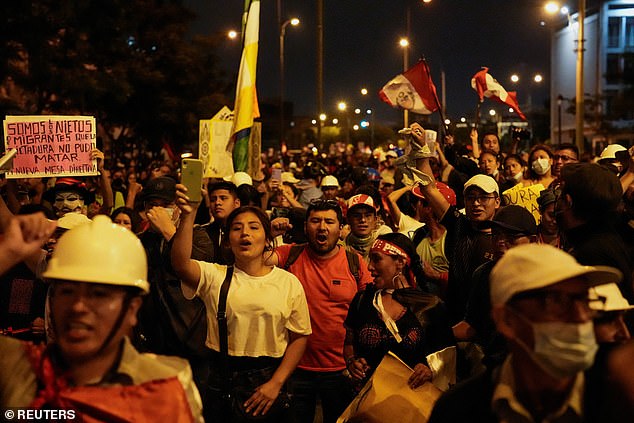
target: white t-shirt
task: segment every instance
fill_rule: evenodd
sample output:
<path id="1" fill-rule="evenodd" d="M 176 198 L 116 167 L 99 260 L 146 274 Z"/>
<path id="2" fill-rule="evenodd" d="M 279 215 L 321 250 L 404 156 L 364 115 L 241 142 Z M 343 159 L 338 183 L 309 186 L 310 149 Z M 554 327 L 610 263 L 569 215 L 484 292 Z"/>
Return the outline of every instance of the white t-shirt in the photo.
<path id="1" fill-rule="evenodd" d="M 251 276 L 235 267 L 228 294 L 227 303 L 228 351 L 231 356 L 268 357 L 283 357 L 288 343 L 288 331 L 303 335 L 311 335 L 309 312 L 303 287 L 297 278 L 287 271 L 275 267 L 267 275 L 259 277 Z M 195 295 L 202 299 L 206 307 L 208 326 L 206 345 L 216 351 L 220 351 L 217 320 L 216 316 L 220 289 L 225 278 L 227 266 L 200 261 L 196 261 L 201 269 L 201 276 L 196 292 L 181 283 L 181 288 L 185 297 L 191 300 Z"/>

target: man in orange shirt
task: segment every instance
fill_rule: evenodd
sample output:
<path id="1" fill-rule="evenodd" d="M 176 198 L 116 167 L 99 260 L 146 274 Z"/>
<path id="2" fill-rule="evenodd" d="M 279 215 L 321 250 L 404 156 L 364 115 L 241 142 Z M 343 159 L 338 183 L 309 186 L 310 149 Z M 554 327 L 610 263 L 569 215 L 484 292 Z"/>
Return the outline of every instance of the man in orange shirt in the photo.
<path id="1" fill-rule="evenodd" d="M 364 261 L 357 253 L 348 252 L 338 244 L 342 221 L 342 212 L 337 202 L 329 200 L 318 200 L 308 206 L 305 227 L 308 243 L 304 245 L 284 245 L 277 248 L 273 260 L 275 264 L 288 270 L 296 276 L 303 285 L 308 303 L 313 331 L 309 338 L 306 351 L 295 372 L 289 381 L 294 403 L 295 421 L 313 423 L 317 396 L 321 399 L 324 423 L 335 422 L 352 399 L 352 392 L 343 372 L 346 368 L 343 352 L 345 330 L 343 325 L 350 303 L 358 290 L 362 289 L 372 278 Z"/>

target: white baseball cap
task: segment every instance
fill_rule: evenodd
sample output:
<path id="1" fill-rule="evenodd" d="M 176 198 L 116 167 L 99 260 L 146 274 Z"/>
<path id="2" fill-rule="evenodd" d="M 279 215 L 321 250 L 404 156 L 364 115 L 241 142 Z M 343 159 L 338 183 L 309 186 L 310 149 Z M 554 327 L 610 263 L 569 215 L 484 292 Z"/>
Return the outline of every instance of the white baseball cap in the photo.
<path id="1" fill-rule="evenodd" d="M 606 266 L 584 266 L 580 264 L 569 254 L 557 248 L 547 244 L 536 244 L 532 243 L 517 246 L 510 249 L 497 263 L 492 270 L 490 276 L 490 288 L 491 304 L 495 306 L 504 304 L 515 295 L 519 293 L 547 287 L 574 277 L 580 277 L 586 282 L 588 289 L 592 286 L 619 282 L 623 275 L 618 269 Z"/>
<path id="2" fill-rule="evenodd" d="M 283 183 L 295 184 L 299 182 L 300 182 L 300 180 L 296 178 L 292 172 L 282 172 L 281 174 L 281 178 Z"/>
<path id="3" fill-rule="evenodd" d="M 241 185 L 244 184 L 252 185 L 252 179 L 250 175 L 245 172 L 236 172 L 232 175 L 223 177 L 224 181 L 233 182 L 236 186 L 237 187 Z"/>
<path id="4" fill-rule="evenodd" d="M 466 192 L 468 188 L 473 186 L 477 187 L 481 189 L 485 192 L 489 194 L 495 192 L 499 195 L 499 187 L 496 181 L 491 177 L 487 175 L 481 174 L 477 174 L 468 180 L 464 185 L 463 192 Z"/>
<path id="5" fill-rule="evenodd" d="M 617 311 L 626 311 L 634 308 L 623 296 L 617 284 L 615 283 L 611 283 L 607 284 L 599 285 L 589 288 L 589 295 L 590 301 L 589 305 L 591 309 L 604 312 Z M 598 301 L 601 297 L 605 301 Z"/>

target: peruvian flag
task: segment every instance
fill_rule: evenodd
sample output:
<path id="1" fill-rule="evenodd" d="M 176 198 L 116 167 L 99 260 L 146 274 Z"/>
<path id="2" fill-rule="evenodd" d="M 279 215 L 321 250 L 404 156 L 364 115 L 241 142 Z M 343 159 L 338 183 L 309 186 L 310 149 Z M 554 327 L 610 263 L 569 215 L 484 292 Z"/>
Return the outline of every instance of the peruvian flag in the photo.
<path id="1" fill-rule="evenodd" d="M 525 116 L 520 110 L 516 95 L 516 92 L 507 92 L 501 84 L 488 73 L 488 68 L 483 67 L 482 70 L 475 74 L 471 80 L 471 86 L 477 91 L 480 102 L 482 102 L 484 97 L 490 98 L 503 104 L 505 104 L 512 108 L 519 116 L 522 120 L 527 120 Z"/>
<path id="2" fill-rule="evenodd" d="M 430 114 L 438 110 L 436 89 L 431 79 L 426 63 L 422 59 L 419 63 L 391 80 L 379 91 L 379 97 L 385 102 L 393 107 L 403 109 L 420 114 Z"/>

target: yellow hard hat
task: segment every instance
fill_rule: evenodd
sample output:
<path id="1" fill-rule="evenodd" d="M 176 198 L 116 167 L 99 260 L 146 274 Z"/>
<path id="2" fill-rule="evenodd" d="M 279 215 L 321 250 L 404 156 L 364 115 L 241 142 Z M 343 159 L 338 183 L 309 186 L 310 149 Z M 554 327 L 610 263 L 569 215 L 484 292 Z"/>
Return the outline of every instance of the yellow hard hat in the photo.
<path id="1" fill-rule="evenodd" d="M 43 274 L 44 278 L 139 288 L 146 295 L 149 291 L 149 284 L 147 280 L 147 264 L 145 251 L 139 239 L 126 228 L 112 223 L 106 215 L 98 215 L 92 221 L 70 229 L 60 237 L 46 270 Z"/>

